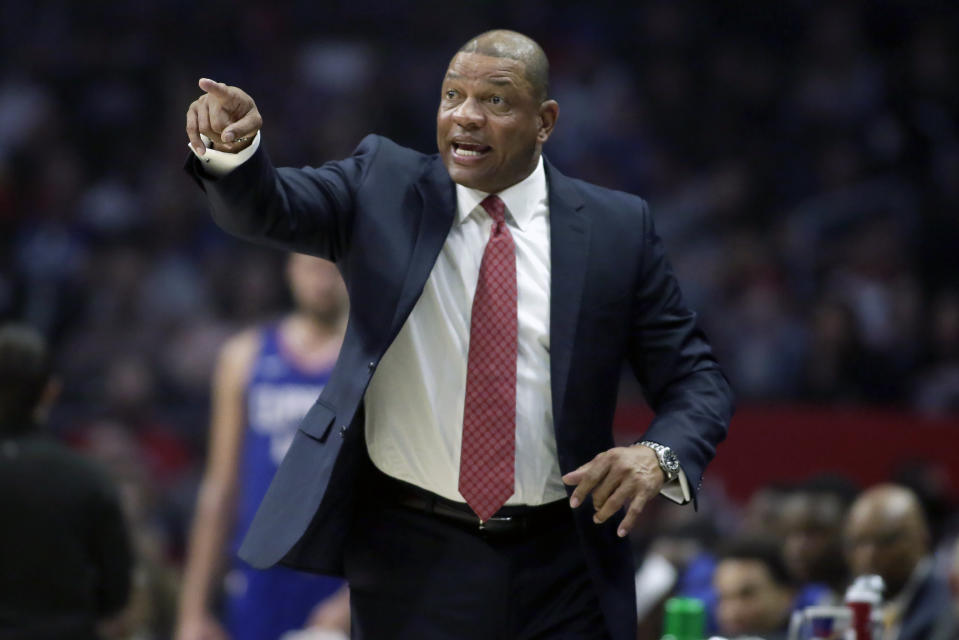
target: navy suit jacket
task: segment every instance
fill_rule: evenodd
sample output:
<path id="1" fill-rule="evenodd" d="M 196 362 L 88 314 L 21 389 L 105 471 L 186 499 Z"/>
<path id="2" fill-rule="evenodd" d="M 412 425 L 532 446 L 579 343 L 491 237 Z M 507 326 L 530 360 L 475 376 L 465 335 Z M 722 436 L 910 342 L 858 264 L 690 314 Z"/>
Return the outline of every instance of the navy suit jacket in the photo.
<path id="1" fill-rule="evenodd" d="M 938 619 L 946 613 L 952 605 L 951 594 L 948 583 L 934 571 L 930 571 L 919 584 L 902 617 L 898 640 L 930 640 L 936 628 Z"/>
<path id="2" fill-rule="evenodd" d="M 362 408 L 364 393 L 378 363 L 407 318 L 420 295 L 456 215 L 456 190 L 439 156 L 417 153 L 380 136 L 366 136 L 350 158 L 309 169 L 274 168 L 262 146 L 246 163 L 220 179 L 207 178 L 198 160 L 190 156 L 187 167 L 208 196 L 215 221 L 230 233 L 262 244 L 330 259 L 338 265 L 349 291 L 350 313 L 342 349 L 329 383 L 304 419 L 240 549 L 240 556 L 258 568 L 280 563 L 305 570 L 340 575 L 343 542 L 348 531 L 356 482 L 366 459 Z M 567 177 L 546 161 L 551 242 L 550 363 L 554 426 L 561 472 L 570 472 L 614 445 L 611 427 L 622 363 L 630 363 L 656 415 L 644 437 L 671 447 L 677 454 L 694 492 L 717 444 L 724 438 L 732 412 L 732 394 L 691 311 L 687 309 L 644 200 Z M 616 536 L 617 517 L 600 526 L 593 523 L 590 504 L 575 511 L 586 560 L 615 638 L 635 637 L 634 578 L 628 543 Z"/>

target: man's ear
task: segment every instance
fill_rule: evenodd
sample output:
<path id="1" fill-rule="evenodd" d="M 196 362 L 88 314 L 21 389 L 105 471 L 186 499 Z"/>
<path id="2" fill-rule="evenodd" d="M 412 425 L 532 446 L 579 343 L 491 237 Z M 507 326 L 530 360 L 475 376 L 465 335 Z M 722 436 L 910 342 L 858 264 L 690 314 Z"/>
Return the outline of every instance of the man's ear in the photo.
<path id="1" fill-rule="evenodd" d="M 547 100 L 540 105 L 539 116 L 539 127 L 537 139 L 541 144 L 546 142 L 553 131 L 559 116 L 559 104 L 554 100 Z"/>

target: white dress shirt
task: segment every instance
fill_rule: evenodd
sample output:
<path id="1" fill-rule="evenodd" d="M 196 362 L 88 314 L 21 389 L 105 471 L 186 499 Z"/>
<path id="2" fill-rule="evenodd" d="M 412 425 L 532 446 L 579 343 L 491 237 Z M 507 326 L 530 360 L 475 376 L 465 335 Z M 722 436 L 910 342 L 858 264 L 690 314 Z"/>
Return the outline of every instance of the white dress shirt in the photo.
<path id="1" fill-rule="evenodd" d="M 454 501 L 465 502 L 458 490 L 464 401 L 471 309 L 482 258 L 493 221 L 480 204 L 488 194 L 456 184 L 457 216 L 418 301 L 398 334 L 381 359 L 365 394 L 365 438 L 371 459 L 382 472 Z M 550 246 L 548 192 L 542 156 L 529 177 L 498 194 L 506 206 L 506 221 L 516 249 L 518 324 L 516 422 L 515 490 L 506 505 L 538 505 L 567 498 L 558 463 L 552 416 L 549 342 L 550 276 Z M 200 159 L 206 163 L 205 170 L 216 176 L 224 175 L 250 158 L 260 143 L 259 132 L 250 147 L 235 155 L 208 149 Z M 662 489 L 665 496 L 678 502 L 688 501 L 690 496 L 684 472 Z"/>
<path id="2" fill-rule="evenodd" d="M 471 311 L 482 257 L 491 232 L 492 220 L 479 203 L 489 194 L 457 185 L 457 215 L 422 293 L 402 329 L 381 360 L 365 395 L 367 445 L 372 460 L 383 472 L 452 500 L 463 501 L 458 489 Z M 518 323 L 516 421 L 515 491 L 506 504 L 538 505 L 566 497 L 556 451 L 551 405 L 549 343 L 550 263 L 549 219 L 545 171 L 541 157 L 536 168 L 526 179 L 498 194 L 506 208 L 506 221 L 516 249 Z"/>

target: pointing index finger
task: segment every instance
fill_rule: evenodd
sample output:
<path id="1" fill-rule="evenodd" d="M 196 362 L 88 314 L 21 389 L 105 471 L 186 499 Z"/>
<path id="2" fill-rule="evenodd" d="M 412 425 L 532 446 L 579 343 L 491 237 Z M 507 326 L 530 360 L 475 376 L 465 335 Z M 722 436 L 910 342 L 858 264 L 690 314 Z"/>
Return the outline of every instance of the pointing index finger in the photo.
<path id="1" fill-rule="evenodd" d="M 201 78 L 198 83 L 198 86 L 204 91 L 223 98 L 230 97 L 229 88 L 226 84 L 222 83 L 206 78 Z"/>

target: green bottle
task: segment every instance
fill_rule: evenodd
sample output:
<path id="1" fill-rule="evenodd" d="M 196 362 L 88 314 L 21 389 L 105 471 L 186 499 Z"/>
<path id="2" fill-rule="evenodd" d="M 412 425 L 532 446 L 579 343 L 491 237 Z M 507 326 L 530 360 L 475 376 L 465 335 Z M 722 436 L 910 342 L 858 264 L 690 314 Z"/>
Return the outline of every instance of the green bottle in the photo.
<path id="1" fill-rule="evenodd" d="M 686 598 L 674 597 L 666 601 L 665 608 L 664 633 L 661 640 L 703 640 L 705 627 L 705 608 L 702 602 L 695 598 Z"/>

